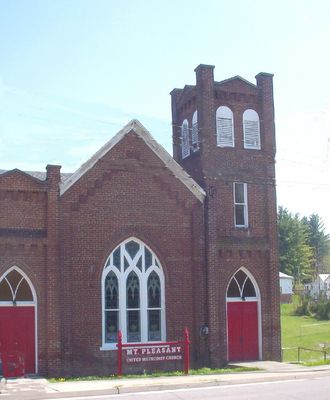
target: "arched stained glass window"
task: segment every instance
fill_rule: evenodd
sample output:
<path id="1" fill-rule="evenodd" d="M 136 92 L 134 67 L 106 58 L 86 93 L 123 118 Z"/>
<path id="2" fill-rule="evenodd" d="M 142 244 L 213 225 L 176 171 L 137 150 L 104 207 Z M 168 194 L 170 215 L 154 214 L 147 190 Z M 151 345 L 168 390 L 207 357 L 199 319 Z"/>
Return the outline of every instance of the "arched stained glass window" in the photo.
<path id="1" fill-rule="evenodd" d="M 135 272 L 131 271 L 127 278 L 126 285 L 126 294 L 127 316 L 127 342 L 137 342 L 141 341 L 140 313 L 140 284 L 139 279 Z"/>
<path id="2" fill-rule="evenodd" d="M 139 249 L 139 244 L 132 240 L 130 242 L 126 243 L 125 248 L 127 252 L 133 260 Z"/>
<path id="3" fill-rule="evenodd" d="M 115 342 L 117 339 L 118 326 L 119 304 L 119 292 L 118 279 L 116 275 L 112 270 L 107 275 L 105 279 L 105 334 L 107 342 Z"/>
<path id="4" fill-rule="evenodd" d="M 156 272 L 153 271 L 149 276 L 148 281 L 148 307 L 151 308 L 160 308 L 161 306 L 161 288 L 160 281 L 159 277 Z"/>
<path id="5" fill-rule="evenodd" d="M 148 294 L 148 340 L 153 341 L 161 341 L 161 285 L 159 277 L 157 273 L 154 270 L 149 276 L 147 284 Z"/>
<path id="6" fill-rule="evenodd" d="M 251 297 L 253 298 L 257 297 L 256 291 L 253 283 L 250 278 L 243 270 L 239 270 L 234 276 L 231 280 L 227 290 L 227 298 L 240 298 L 244 300 Z"/>
<path id="7" fill-rule="evenodd" d="M 147 270 L 152 264 L 152 255 L 150 251 L 146 248 L 145 249 L 145 266 Z"/>
<path id="8" fill-rule="evenodd" d="M 111 309 L 118 309 L 118 301 L 119 295 L 118 284 L 118 280 L 114 272 L 112 270 L 107 276 L 105 282 L 106 303 L 106 308 Z"/>
<path id="9" fill-rule="evenodd" d="M 124 342 L 148 342 L 165 340 L 164 276 L 160 262 L 150 248 L 137 239 L 131 238 L 120 244 L 110 255 L 105 263 L 102 279 L 103 293 L 102 297 L 103 313 L 103 348 L 115 348 L 118 330 L 122 330 Z"/>
<path id="10" fill-rule="evenodd" d="M 142 255 L 141 255 L 138 260 L 137 264 L 136 264 L 139 270 L 142 272 Z"/>
<path id="11" fill-rule="evenodd" d="M 120 247 L 119 247 L 114 251 L 113 256 L 113 265 L 119 269 L 120 269 L 120 257 L 121 253 L 120 251 Z M 109 261 L 110 263 L 110 258 Z"/>

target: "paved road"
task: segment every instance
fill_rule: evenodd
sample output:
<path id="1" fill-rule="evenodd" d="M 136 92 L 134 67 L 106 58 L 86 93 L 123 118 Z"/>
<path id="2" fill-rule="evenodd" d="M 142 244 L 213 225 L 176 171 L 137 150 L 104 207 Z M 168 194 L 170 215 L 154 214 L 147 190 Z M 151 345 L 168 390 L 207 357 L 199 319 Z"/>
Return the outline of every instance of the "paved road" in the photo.
<path id="1" fill-rule="evenodd" d="M 105 400 L 109 399 L 126 400 L 204 400 L 217 400 L 221 399 L 230 400 L 303 400 L 307 399 L 330 400 L 330 377 L 325 378 L 298 379 L 287 381 L 279 381 L 218 386 L 216 387 L 212 386 L 200 388 L 188 389 L 180 389 L 157 392 L 148 392 L 124 394 L 120 395 L 82 396 L 71 398 L 71 400 Z M 62 396 L 61 400 L 67 400 L 68 398 Z"/>
<path id="2" fill-rule="evenodd" d="M 8 393 L 0 395 L 0 400 L 12 400 L 27 399 L 32 400 L 36 399 L 41 400 L 51 399 L 62 400 L 168 400 L 217 400 L 221 399 L 230 400 L 303 400 L 307 399 L 330 400 L 330 375 L 324 376 L 311 374 L 310 376 L 299 378 L 299 375 L 295 378 L 284 380 L 242 383 L 223 383 L 216 386 L 211 385 L 195 388 L 176 389 L 157 391 L 146 391 L 137 393 L 111 394 L 105 394 L 99 395 L 95 392 L 88 395 L 73 393 L 58 393 L 55 398 L 54 394 L 39 393 Z"/>

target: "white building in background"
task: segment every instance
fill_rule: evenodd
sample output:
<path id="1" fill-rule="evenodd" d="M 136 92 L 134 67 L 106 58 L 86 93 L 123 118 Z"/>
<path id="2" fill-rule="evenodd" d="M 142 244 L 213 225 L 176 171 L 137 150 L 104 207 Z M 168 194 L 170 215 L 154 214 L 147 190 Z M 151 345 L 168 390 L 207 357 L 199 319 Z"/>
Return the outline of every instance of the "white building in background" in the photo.
<path id="1" fill-rule="evenodd" d="M 291 302 L 292 297 L 293 293 L 293 285 L 294 279 L 293 277 L 281 272 L 279 272 L 280 289 L 281 297 L 281 303 L 286 303 Z"/>
<path id="2" fill-rule="evenodd" d="M 318 275 L 314 282 L 311 283 L 306 285 L 305 286 L 309 294 L 313 297 L 317 298 L 321 296 L 326 296 L 328 300 L 329 298 L 330 300 L 330 274 L 318 274 Z"/>

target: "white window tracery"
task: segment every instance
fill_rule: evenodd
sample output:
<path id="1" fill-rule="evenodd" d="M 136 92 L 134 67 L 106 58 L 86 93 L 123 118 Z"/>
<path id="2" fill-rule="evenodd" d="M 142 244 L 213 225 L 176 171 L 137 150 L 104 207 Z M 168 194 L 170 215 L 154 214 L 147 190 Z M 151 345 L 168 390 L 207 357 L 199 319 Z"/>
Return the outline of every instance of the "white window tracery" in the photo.
<path id="1" fill-rule="evenodd" d="M 8 303 L 17 304 L 25 304 L 34 303 L 35 294 L 31 288 L 31 284 L 26 275 L 16 267 L 12 267 L 14 268 L 9 269 L 0 280 L 0 303 L 4 304 Z"/>
<path id="2" fill-rule="evenodd" d="M 161 265 L 155 254 L 142 242 L 134 237 L 124 241 L 112 251 L 105 264 L 102 276 L 102 307 L 103 311 L 102 349 L 114 349 L 117 341 L 118 329 L 122 331 L 124 342 L 156 342 L 165 340 L 165 298 L 164 277 Z"/>
<path id="3" fill-rule="evenodd" d="M 240 269 L 235 274 L 232 278 L 227 289 L 227 299 L 239 298 L 244 300 L 248 298 L 257 298 L 257 293 L 254 284 L 251 279 L 244 270 Z"/>

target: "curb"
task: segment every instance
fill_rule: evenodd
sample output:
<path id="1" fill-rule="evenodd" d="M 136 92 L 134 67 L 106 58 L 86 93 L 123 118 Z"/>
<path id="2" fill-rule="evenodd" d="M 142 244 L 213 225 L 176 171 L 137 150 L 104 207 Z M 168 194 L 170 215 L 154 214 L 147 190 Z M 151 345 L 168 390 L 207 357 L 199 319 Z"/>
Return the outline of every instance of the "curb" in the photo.
<path id="1" fill-rule="evenodd" d="M 4 379 L 0 381 L 4 388 L 0 387 L 0 391 L 10 399 L 25 399 L 29 400 L 46 399 L 56 399 L 60 397 L 72 397 L 118 395 L 122 394 L 150 392 L 173 391 L 179 389 L 190 389 L 208 387 L 239 385 L 245 385 L 257 383 L 295 379 L 309 378 L 313 373 L 322 376 L 330 374 L 330 364 L 329 366 L 313 367 L 283 371 L 275 370 L 243 371 L 243 372 L 212 375 L 195 375 L 154 378 L 138 379 L 128 379 L 96 381 L 83 381 L 50 383 L 44 378 L 31 378 L 27 381 L 21 380 L 7 380 L 7 386 Z M 12 390 L 12 387 L 17 385 L 16 390 Z"/>
<path id="2" fill-rule="evenodd" d="M 286 380 L 299 378 L 305 376 L 310 376 L 311 373 L 325 373 L 330 372 L 330 368 L 323 368 L 323 369 L 283 371 L 260 371 L 242 372 L 235 374 L 203 375 L 195 375 L 196 379 L 191 378 L 190 381 L 181 381 L 177 379 L 182 377 L 173 377 L 165 382 L 157 382 L 156 377 L 153 383 L 148 382 L 137 385 L 133 383 L 131 385 L 129 380 L 113 382 L 113 385 L 108 387 L 101 387 L 87 388 L 84 390 L 77 390 L 66 391 L 64 387 L 56 393 L 71 393 L 71 395 L 98 393 L 96 394 L 113 394 L 134 393 L 181 389 L 190 388 L 196 388 L 210 386 L 216 386 L 254 383 L 254 382 Z M 49 389 L 56 389 L 48 386 Z M 92 381 L 90 386 L 93 386 Z"/>

